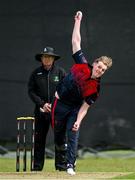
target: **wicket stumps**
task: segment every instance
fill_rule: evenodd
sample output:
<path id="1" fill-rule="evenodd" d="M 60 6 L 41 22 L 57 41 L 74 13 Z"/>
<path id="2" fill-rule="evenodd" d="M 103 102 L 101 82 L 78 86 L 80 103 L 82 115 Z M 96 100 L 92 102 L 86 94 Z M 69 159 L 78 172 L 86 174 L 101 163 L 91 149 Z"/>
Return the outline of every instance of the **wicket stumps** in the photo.
<path id="1" fill-rule="evenodd" d="M 26 135 L 27 125 L 28 121 L 31 121 L 32 125 L 31 131 L 31 135 L 29 136 L 31 136 L 30 140 L 31 138 L 30 149 L 31 153 L 30 164 L 30 169 L 32 172 L 34 165 L 34 149 L 35 133 L 35 118 L 33 117 L 17 117 L 17 140 L 16 157 L 16 171 L 19 172 L 20 170 L 20 160 L 21 144 L 21 135 L 23 139 L 22 147 L 23 145 L 23 171 L 26 171 L 27 169 L 27 152 Z"/>

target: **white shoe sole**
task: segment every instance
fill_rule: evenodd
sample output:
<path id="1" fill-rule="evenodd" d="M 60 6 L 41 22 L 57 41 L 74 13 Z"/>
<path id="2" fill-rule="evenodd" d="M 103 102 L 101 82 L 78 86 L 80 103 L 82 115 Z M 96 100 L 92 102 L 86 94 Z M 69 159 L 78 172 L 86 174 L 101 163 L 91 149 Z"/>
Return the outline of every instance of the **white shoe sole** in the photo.
<path id="1" fill-rule="evenodd" d="M 67 171 L 68 174 L 71 175 L 75 175 L 76 174 L 74 170 L 72 168 L 68 168 Z"/>

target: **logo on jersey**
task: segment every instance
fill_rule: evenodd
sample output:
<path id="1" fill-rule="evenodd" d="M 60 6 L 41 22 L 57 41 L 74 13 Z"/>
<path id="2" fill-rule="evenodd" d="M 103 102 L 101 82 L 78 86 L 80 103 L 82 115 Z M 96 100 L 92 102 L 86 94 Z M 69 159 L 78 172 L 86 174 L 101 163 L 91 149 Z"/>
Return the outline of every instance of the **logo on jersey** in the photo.
<path id="1" fill-rule="evenodd" d="M 59 77 L 58 76 L 54 76 L 54 82 L 59 82 Z"/>

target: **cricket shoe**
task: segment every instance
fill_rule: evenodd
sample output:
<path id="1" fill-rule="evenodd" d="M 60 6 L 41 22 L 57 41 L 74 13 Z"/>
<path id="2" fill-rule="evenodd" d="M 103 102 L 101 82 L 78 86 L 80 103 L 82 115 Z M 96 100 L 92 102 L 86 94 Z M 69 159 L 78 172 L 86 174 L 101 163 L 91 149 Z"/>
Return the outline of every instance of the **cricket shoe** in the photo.
<path id="1" fill-rule="evenodd" d="M 72 169 L 71 167 L 67 169 L 67 173 L 70 175 L 75 175 L 76 174 L 73 168 Z"/>

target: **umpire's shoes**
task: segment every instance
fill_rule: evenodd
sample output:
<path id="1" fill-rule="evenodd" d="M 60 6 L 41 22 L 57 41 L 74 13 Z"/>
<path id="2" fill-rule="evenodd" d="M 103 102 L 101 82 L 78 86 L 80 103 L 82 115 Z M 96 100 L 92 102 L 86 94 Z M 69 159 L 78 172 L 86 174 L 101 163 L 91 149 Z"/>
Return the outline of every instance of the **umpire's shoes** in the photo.
<path id="1" fill-rule="evenodd" d="M 42 169 L 40 168 L 36 168 L 32 169 L 32 171 L 42 171 Z"/>
<path id="2" fill-rule="evenodd" d="M 65 164 L 57 164 L 55 168 L 56 168 L 56 170 L 62 171 L 66 171 L 67 169 L 67 165 Z"/>
<path id="3" fill-rule="evenodd" d="M 34 166 L 35 167 L 31 170 L 34 171 L 42 171 L 43 168 L 40 166 L 36 166 L 38 165 Z"/>

